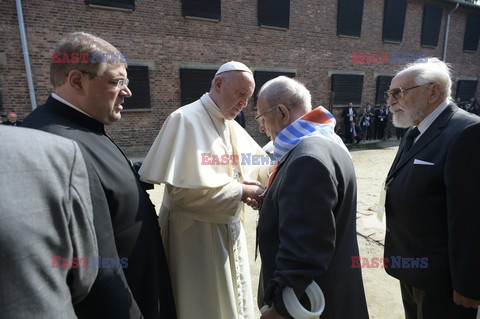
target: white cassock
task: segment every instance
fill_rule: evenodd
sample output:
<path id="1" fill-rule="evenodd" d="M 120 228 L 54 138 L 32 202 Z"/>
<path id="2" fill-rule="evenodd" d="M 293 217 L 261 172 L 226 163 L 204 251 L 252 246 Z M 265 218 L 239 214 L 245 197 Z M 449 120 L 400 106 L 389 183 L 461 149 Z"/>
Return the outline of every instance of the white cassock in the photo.
<path id="1" fill-rule="evenodd" d="M 173 112 L 167 119 L 145 159 L 139 172 L 141 180 L 152 183 L 166 183 L 166 189 L 160 211 L 160 224 L 171 275 L 177 310 L 178 319 L 203 318 L 207 319 L 226 318 L 230 319 L 253 318 L 254 314 L 252 290 L 245 234 L 240 218 L 244 206 L 241 200 L 241 180 L 259 180 L 264 186 L 267 181 L 267 165 L 268 156 L 241 126 L 233 120 L 226 120 L 207 92 L 200 99 Z"/>

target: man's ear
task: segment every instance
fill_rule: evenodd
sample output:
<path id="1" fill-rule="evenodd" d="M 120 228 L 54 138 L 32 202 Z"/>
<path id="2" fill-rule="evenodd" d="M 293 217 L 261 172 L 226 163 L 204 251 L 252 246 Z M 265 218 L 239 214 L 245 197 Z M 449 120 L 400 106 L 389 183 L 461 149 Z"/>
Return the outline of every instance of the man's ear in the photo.
<path id="1" fill-rule="evenodd" d="M 280 114 L 282 123 L 286 126 L 286 125 L 290 124 L 290 120 L 291 116 L 290 111 L 285 105 L 281 104 L 280 104 L 276 107 L 278 107 L 278 113 Z"/>
<path id="2" fill-rule="evenodd" d="M 435 83 L 431 85 L 432 87 L 429 91 L 429 95 L 428 102 L 430 103 L 434 103 L 441 99 L 441 91 L 440 84 L 436 83 Z"/>
<path id="3" fill-rule="evenodd" d="M 221 76 L 217 76 L 214 80 L 214 85 L 216 92 L 217 90 L 219 91 L 223 83 L 223 78 Z"/>
<path id="4" fill-rule="evenodd" d="M 74 90 L 78 92 L 83 92 L 84 90 L 84 85 L 83 81 L 84 77 L 84 73 L 78 70 L 71 70 L 67 76 L 67 80 L 66 81 L 68 85 L 69 86 Z"/>

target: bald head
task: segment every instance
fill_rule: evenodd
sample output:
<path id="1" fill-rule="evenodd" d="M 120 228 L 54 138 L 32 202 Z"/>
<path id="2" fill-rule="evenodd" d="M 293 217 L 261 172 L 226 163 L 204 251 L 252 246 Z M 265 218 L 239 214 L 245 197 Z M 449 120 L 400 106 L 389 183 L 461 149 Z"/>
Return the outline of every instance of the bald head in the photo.
<path id="1" fill-rule="evenodd" d="M 280 104 L 284 105 L 288 108 L 295 114 L 299 114 L 298 118 L 312 110 L 311 101 L 311 95 L 308 89 L 303 84 L 296 80 L 285 76 L 280 76 L 265 83 L 259 91 L 258 96 L 264 98 L 270 108 L 271 107 Z"/>

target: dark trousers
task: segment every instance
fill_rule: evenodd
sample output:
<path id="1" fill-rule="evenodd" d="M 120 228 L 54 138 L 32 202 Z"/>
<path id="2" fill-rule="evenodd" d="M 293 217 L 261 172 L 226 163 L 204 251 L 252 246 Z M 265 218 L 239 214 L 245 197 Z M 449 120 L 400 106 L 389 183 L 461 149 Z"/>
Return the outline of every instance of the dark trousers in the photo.
<path id="1" fill-rule="evenodd" d="M 381 123 L 378 126 L 377 139 L 384 139 L 385 137 L 385 124 Z"/>
<path id="2" fill-rule="evenodd" d="M 402 281 L 400 281 L 401 290 L 406 319 L 476 319 L 477 309 L 466 308 L 455 304 L 453 300 L 453 292 L 450 294 L 438 294 L 424 291 L 424 290 L 409 285 Z"/>

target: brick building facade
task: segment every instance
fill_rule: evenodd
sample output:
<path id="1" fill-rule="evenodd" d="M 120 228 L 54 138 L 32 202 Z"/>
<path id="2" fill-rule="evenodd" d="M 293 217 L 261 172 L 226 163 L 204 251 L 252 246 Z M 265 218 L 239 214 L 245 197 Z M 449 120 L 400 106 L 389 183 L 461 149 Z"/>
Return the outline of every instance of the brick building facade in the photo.
<path id="1" fill-rule="evenodd" d="M 22 9 L 37 103 L 42 104 L 52 90 L 49 80 L 49 65 L 56 43 L 65 34 L 74 31 L 86 31 L 102 37 L 127 54 L 129 65 L 129 78 L 137 79 L 137 92 L 131 84 L 133 94 L 141 98 L 132 108 L 123 112 L 122 120 L 107 129 L 120 145 L 130 150 L 145 150 L 152 143 L 166 117 L 181 105 L 182 100 L 189 92 L 182 92 L 181 70 L 201 70 L 211 72 L 224 62 L 231 60 L 243 61 L 254 70 L 259 83 L 278 73 L 293 75 L 311 90 L 313 105 L 323 105 L 333 111 L 341 123 L 340 113 L 348 100 L 359 106 L 384 103 L 380 97 L 386 82 L 403 65 L 392 60 L 400 52 L 407 58 L 407 53 L 418 53 L 442 58 L 448 14 L 455 7 L 456 1 L 424 0 L 296 0 L 235 0 L 205 0 L 205 7 L 195 8 L 189 0 L 83 1 L 23 0 Z M 31 110 L 15 1 L 2 1 L 0 7 L 0 112 L 15 110 L 22 120 Z M 457 96 L 457 86 L 460 80 L 466 93 L 480 97 L 480 54 L 478 50 L 478 31 L 472 30 L 480 27 L 480 7 L 462 3 L 451 16 L 447 56 L 446 61 L 452 64 L 455 78 L 452 97 Z M 247 129 L 261 144 L 267 141 L 258 131 L 254 118 L 254 106 L 252 101 L 246 112 Z M 376 62 L 372 53 L 389 53 L 388 63 L 356 63 L 352 62 Z M 94 3 L 123 8 L 101 8 L 90 5 Z M 190 15 L 207 17 L 203 19 L 189 17 Z M 438 38 L 435 46 L 435 33 Z"/>

